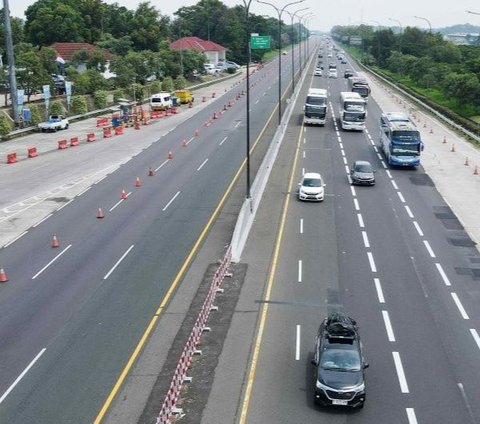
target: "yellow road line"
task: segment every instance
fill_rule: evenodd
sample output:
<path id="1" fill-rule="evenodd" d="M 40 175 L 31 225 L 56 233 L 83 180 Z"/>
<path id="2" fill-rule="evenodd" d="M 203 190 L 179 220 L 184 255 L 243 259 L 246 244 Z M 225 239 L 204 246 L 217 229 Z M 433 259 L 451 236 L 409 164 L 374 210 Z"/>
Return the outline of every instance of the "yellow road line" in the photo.
<path id="1" fill-rule="evenodd" d="M 291 194 L 293 187 L 293 181 L 296 167 L 298 160 L 301 138 L 303 130 L 303 122 L 298 137 L 296 150 L 290 176 L 287 194 L 285 200 L 280 223 L 271 266 L 268 278 L 267 287 L 264 298 L 258 330 L 256 338 L 249 372 L 239 422 L 239 424 L 245 424 L 247 419 L 247 415 L 251 398 L 256 371 L 260 353 L 260 346 L 262 342 L 265 325 L 269 307 L 269 302 L 273 286 L 279 256 L 283 238 L 287 213 Z"/>
<path id="2" fill-rule="evenodd" d="M 197 251 L 201 245 L 209 230 L 238 180 L 246 165 L 246 158 L 245 158 L 236 173 L 209 219 L 207 223 L 187 256 L 171 284 L 160 305 L 152 318 L 116 382 L 94 421 L 94 424 L 100 424 L 104 418 L 118 392 L 123 384 L 127 376 L 137 359 L 152 331 L 160 315 L 165 307 L 169 302 L 179 283 L 183 277 Z M 258 144 L 273 116 L 276 110 L 275 108 L 269 117 L 250 150 L 252 153 Z"/>

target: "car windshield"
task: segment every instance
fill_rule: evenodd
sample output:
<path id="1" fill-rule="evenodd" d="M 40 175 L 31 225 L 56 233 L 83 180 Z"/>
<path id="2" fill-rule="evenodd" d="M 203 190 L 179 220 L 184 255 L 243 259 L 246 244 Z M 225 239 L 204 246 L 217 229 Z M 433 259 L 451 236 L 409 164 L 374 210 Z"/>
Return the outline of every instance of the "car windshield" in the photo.
<path id="1" fill-rule="evenodd" d="M 367 173 L 371 173 L 373 172 L 372 168 L 370 164 L 361 163 L 355 165 L 354 169 L 356 172 Z"/>
<path id="2" fill-rule="evenodd" d="M 322 184 L 322 182 L 320 178 L 305 178 L 302 185 L 306 187 L 320 187 Z"/>
<path id="3" fill-rule="evenodd" d="M 325 370 L 342 371 L 361 371 L 361 362 L 360 357 L 358 351 L 354 350 L 338 349 L 328 349 L 323 352 L 321 359 L 320 367 Z"/>

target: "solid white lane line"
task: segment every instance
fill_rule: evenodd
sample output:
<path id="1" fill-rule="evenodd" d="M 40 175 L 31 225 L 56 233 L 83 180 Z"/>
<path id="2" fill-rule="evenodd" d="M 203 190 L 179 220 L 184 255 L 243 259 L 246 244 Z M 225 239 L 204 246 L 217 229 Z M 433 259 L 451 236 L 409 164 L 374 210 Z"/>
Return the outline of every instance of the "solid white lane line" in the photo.
<path id="1" fill-rule="evenodd" d="M 426 248 L 429 254 L 432 258 L 435 258 L 436 256 L 428 241 L 426 240 L 423 241 Z"/>
<path id="2" fill-rule="evenodd" d="M 19 235 L 9 242 L 7 243 L 3 246 L 5 248 L 12 244 L 18 240 L 26 234 L 27 234 L 28 231 L 25 231 Z"/>
<path id="3" fill-rule="evenodd" d="M 382 313 L 387 333 L 388 339 L 391 342 L 396 342 L 393 330 L 389 316 L 388 311 L 383 310 Z"/>
<path id="4" fill-rule="evenodd" d="M 58 208 L 57 207 L 57 211 L 58 211 L 62 209 L 68 205 L 72 202 L 73 202 L 74 199 L 70 199 L 70 200 Z"/>
<path id="5" fill-rule="evenodd" d="M 414 216 L 409 206 L 407 205 L 405 205 L 405 210 L 406 210 L 409 217 L 413 219 L 414 217 Z"/>
<path id="6" fill-rule="evenodd" d="M 370 266 L 372 272 L 376 273 L 377 271 L 373 256 L 374 255 L 370 252 L 367 252 L 367 254 Z"/>
<path id="7" fill-rule="evenodd" d="M 103 278 L 105 281 L 112 273 L 123 260 L 133 248 L 134 246 L 135 245 L 131 245 L 127 250 L 120 258 L 115 264 L 108 272 Z"/>
<path id="8" fill-rule="evenodd" d="M 440 275 L 446 286 L 451 286 L 451 284 L 448 278 L 448 277 L 444 271 L 440 263 L 435 263 L 436 267 Z"/>
<path id="9" fill-rule="evenodd" d="M 51 214 L 49 214 L 41 220 L 35 224 L 34 223 L 33 228 L 37 227 L 39 225 L 45 221 L 53 215 Z"/>
<path id="10" fill-rule="evenodd" d="M 470 329 L 470 331 L 479 349 L 480 349 L 480 337 L 475 329 Z"/>
<path id="11" fill-rule="evenodd" d="M 204 160 L 201 165 L 197 168 L 197 172 L 201 170 L 206 163 L 208 162 L 208 158 Z"/>
<path id="12" fill-rule="evenodd" d="M 379 303 L 385 303 L 385 299 L 383 293 L 382 287 L 379 278 L 374 278 L 374 282 L 377 293 Z"/>
<path id="13" fill-rule="evenodd" d="M 392 179 L 391 181 L 392 185 L 396 191 L 397 189 L 398 191 L 398 187 L 395 181 L 395 180 Z"/>
<path id="14" fill-rule="evenodd" d="M 424 234 L 421 228 L 417 222 L 415 220 L 413 223 L 419 235 L 422 237 L 424 236 Z"/>
<path id="15" fill-rule="evenodd" d="M 368 248 L 370 247 L 370 245 L 367 233 L 366 231 L 362 231 L 362 236 L 364 244 L 365 247 Z"/>
<path id="16" fill-rule="evenodd" d="M 31 368 L 38 360 L 43 354 L 46 350 L 46 348 L 43 348 L 30 363 L 22 372 L 12 384 L 4 393 L 0 398 L 0 404 L 2 403 L 9 394 L 21 380 Z"/>
<path id="17" fill-rule="evenodd" d="M 418 424 L 415 413 L 414 408 L 406 408 L 407 415 L 409 424 Z"/>
<path id="18" fill-rule="evenodd" d="M 456 293 L 452 291 L 451 295 L 457 307 L 458 308 L 463 319 L 468 320 L 469 318 L 469 317 L 465 310 Z"/>
<path id="19" fill-rule="evenodd" d="M 301 283 L 302 281 L 302 260 L 298 260 L 298 282 Z"/>
<path id="20" fill-rule="evenodd" d="M 68 250 L 73 246 L 70 244 L 62 251 L 56 256 L 46 265 L 31 278 L 34 279 L 37 277 L 44 271 L 59 258 Z"/>
<path id="21" fill-rule="evenodd" d="M 354 186 L 349 187 L 351 188 L 351 190 L 352 196 L 356 197 L 354 196 L 356 196 L 356 191 Z"/>
<path id="22" fill-rule="evenodd" d="M 180 193 L 180 191 L 178 191 L 166 205 L 162 210 L 163 211 L 165 211 L 171 204 L 176 198 Z"/>
<path id="23" fill-rule="evenodd" d="M 404 198 L 402 193 L 401 192 L 397 192 L 398 196 L 403 204 L 404 202 L 405 204 L 405 198 Z"/>
<path id="24" fill-rule="evenodd" d="M 386 172 L 389 178 L 392 179 L 393 178 L 391 174 L 390 170 L 387 170 Z"/>
<path id="25" fill-rule="evenodd" d="M 167 159 L 156 168 L 155 167 L 155 172 L 162 168 L 163 166 L 169 162 L 169 160 Z"/>
<path id="26" fill-rule="evenodd" d="M 228 136 L 225 136 L 221 141 L 219 144 L 220 146 L 224 144 L 223 143 L 228 139 Z"/>
<path id="27" fill-rule="evenodd" d="M 295 356 L 295 360 L 300 360 L 300 350 L 301 332 L 301 326 L 297 324 L 296 327 L 296 343 Z"/>
<path id="28" fill-rule="evenodd" d="M 357 216 L 359 223 L 360 228 L 364 228 L 365 227 L 362 215 L 359 213 L 358 212 Z"/>
<path id="29" fill-rule="evenodd" d="M 355 210 L 358 210 L 356 211 L 360 210 L 360 208 L 359 203 L 357 198 L 355 198 L 354 201 Z"/>
<path id="30" fill-rule="evenodd" d="M 76 197 L 78 197 L 82 195 L 88 191 L 89 189 L 90 191 L 91 186 L 90 186 L 86 188 L 76 195 Z"/>
<path id="31" fill-rule="evenodd" d="M 303 219 L 304 218 L 300 219 L 300 234 L 303 234 L 303 225 L 304 223 Z"/>
<path id="32" fill-rule="evenodd" d="M 399 352 L 392 352 L 393 357 L 397 374 L 399 381 L 402 394 L 403 393 L 409 393 L 408 385 L 406 379 L 402 363 Z"/>

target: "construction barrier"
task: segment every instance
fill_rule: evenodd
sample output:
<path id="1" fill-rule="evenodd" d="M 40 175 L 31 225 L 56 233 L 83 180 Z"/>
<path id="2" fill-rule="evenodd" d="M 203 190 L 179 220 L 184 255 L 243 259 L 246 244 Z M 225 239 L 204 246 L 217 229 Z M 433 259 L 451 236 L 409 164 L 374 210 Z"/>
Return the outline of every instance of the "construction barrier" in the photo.
<path id="1" fill-rule="evenodd" d="M 156 119 L 160 118 L 164 116 L 162 111 L 152 111 L 150 114 L 150 118 L 155 119 Z"/>
<path id="2" fill-rule="evenodd" d="M 95 135 L 94 133 L 88 133 L 87 136 L 87 142 L 94 142 L 96 140 Z"/>
<path id="3" fill-rule="evenodd" d="M 101 126 L 105 126 L 109 125 L 109 118 L 103 117 L 102 118 L 98 118 L 97 121 L 96 125 L 97 127 Z"/>
<path id="4" fill-rule="evenodd" d="M 103 128 L 103 138 L 107 138 L 112 137 L 111 127 L 110 129 L 110 127 L 107 127 Z"/>
<path id="5" fill-rule="evenodd" d="M 29 147 L 27 150 L 28 158 L 33 158 L 38 156 L 37 148 L 35 147 Z"/>
<path id="6" fill-rule="evenodd" d="M 115 127 L 115 135 L 122 135 L 124 134 L 123 127 L 121 126 L 117 127 Z"/>
<path id="7" fill-rule="evenodd" d="M 74 136 L 76 137 L 71 137 L 70 141 L 70 145 L 71 147 L 78 146 L 79 144 L 79 140 L 78 136 Z"/>
<path id="8" fill-rule="evenodd" d="M 15 152 L 11 152 L 7 154 L 7 164 L 12 164 L 17 162 L 17 156 Z"/>
<path id="9" fill-rule="evenodd" d="M 66 138 L 58 141 L 58 149 L 61 149 L 62 150 L 67 148 L 68 147 Z"/>

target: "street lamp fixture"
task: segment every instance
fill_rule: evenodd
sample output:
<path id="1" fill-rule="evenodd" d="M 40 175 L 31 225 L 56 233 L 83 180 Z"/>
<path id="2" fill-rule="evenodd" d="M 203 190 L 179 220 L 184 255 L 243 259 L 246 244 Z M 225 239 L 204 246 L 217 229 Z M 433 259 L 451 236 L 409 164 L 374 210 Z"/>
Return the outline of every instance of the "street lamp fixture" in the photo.
<path id="1" fill-rule="evenodd" d="M 274 4 L 259 0 L 255 0 L 258 2 L 256 3 L 264 4 L 268 5 L 274 8 L 277 13 L 278 17 L 278 61 L 279 65 L 278 67 L 279 71 L 278 100 L 278 125 L 280 125 L 282 116 L 281 97 L 281 64 L 282 60 L 281 53 L 281 26 L 282 22 L 281 18 L 284 11 L 287 7 L 292 5 L 301 3 L 306 0 L 297 0 L 286 4 L 280 9 Z"/>
<path id="2" fill-rule="evenodd" d="M 429 26 L 429 32 L 431 35 L 432 29 L 431 24 L 429 20 L 426 18 L 418 16 L 413 16 L 417 19 L 420 19 L 426 21 Z"/>
<path id="3" fill-rule="evenodd" d="M 480 12 L 476 12 L 468 10 L 466 10 L 467 13 L 476 15 L 480 15 Z"/>

